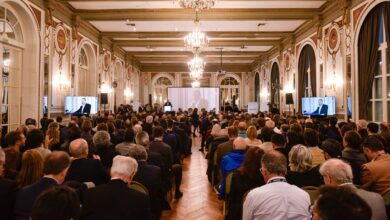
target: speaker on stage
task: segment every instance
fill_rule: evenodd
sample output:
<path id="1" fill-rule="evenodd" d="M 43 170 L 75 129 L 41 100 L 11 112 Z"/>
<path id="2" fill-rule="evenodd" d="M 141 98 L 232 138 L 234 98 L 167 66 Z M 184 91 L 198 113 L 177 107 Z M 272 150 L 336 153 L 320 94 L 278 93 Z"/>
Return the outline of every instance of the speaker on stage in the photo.
<path id="1" fill-rule="evenodd" d="M 287 105 L 292 104 L 294 104 L 292 93 L 286 93 L 286 103 Z"/>
<path id="2" fill-rule="evenodd" d="M 152 94 L 149 94 L 149 105 L 152 106 Z"/>
<path id="3" fill-rule="evenodd" d="M 100 104 L 104 104 L 102 105 L 108 104 L 108 94 L 106 93 L 101 93 L 100 96 Z"/>

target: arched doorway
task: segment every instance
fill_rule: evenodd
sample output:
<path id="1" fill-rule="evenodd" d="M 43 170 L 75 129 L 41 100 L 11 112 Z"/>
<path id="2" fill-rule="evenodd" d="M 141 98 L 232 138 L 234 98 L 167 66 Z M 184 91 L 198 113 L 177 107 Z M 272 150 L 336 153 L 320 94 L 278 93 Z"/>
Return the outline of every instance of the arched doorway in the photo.
<path id="1" fill-rule="evenodd" d="M 316 59 L 314 50 L 312 46 L 308 44 L 302 48 L 302 49 L 299 56 L 298 65 L 298 98 L 297 102 L 299 107 L 299 111 L 297 112 L 301 112 L 301 108 L 300 101 L 302 97 L 312 97 L 316 96 Z"/>
<path id="2" fill-rule="evenodd" d="M 356 52 L 357 86 L 355 91 L 357 95 L 356 106 L 358 110 L 358 117 L 372 121 L 381 122 L 390 120 L 390 33 L 390 2 L 386 1 L 381 3 L 377 0 L 377 5 L 373 4 L 371 8 L 366 11 L 359 22 L 356 34 Z M 353 113 L 354 117 L 357 114 Z"/>
<path id="3" fill-rule="evenodd" d="M 161 76 L 157 76 L 154 78 L 152 86 L 153 86 L 153 105 L 157 104 L 160 105 L 161 105 L 167 100 L 168 96 L 168 87 L 172 87 L 173 86 L 173 82 L 172 77 L 168 77 L 167 75 L 159 75 Z"/>
<path id="4" fill-rule="evenodd" d="M 279 67 L 277 63 L 275 61 L 271 69 L 271 98 L 270 102 L 271 106 L 274 104 L 278 105 L 277 106 L 277 108 L 279 108 L 280 100 L 280 84 L 279 71 Z"/>
<path id="5" fill-rule="evenodd" d="M 96 63 L 96 55 L 94 50 L 92 46 L 89 42 L 80 43 L 82 44 L 79 50 L 79 60 L 77 80 L 76 95 L 83 96 L 94 96 L 97 94 L 97 90 Z"/>
<path id="6" fill-rule="evenodd" d="M 0 80 L 1 96 L 0 108 L 1 110 L 1 120 L 2 132 L 4 133 L 10 130 L 14 130 L 25 118 L 33 118 L 38 119 L 43 113 L 43 88 L 40 87 L 39 76 L 39 62 L 40 58 L 39 43 L 39 33 L 37 24 L 35 23 L 35 19 L 27 5 L 23 1 L 9 0 L 0 2 L 0 37 L 0 59 L 2 71 L 2 80 Z M 34 54 L 37 56 L 30 56 Z"/>
<path id="7" fill-rule="evenodd" d="M 237 109 L 240 105 L 240 82 L 238 78 L 231 75 L 227 75 L 227 76 L 221 79 L 219 84 L 220 88 L 220 96 L 221 110 L 224 111 L 232 110 Z"/>

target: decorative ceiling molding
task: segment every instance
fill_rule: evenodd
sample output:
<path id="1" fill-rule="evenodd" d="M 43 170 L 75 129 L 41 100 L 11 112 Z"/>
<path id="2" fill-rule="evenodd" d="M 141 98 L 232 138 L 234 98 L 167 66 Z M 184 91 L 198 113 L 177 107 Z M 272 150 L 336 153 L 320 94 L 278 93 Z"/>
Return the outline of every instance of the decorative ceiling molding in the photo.
<path id="1" fill-rule="evenodd" d="M 195 13 L 193 10 L 185 9 L 125 9 L 103 10 L 77 10 L 76 8 L 75 13 L 83 18 L 83 19 L 93 21 L 110 21 L 131 19 L 133 21 L 153 21 L 157 20 L 172 21 L 184 21 L 193 20 Z M 200 13 L 201 21 L 210 20 L 287 20 L 310 19 L 322 11 L 315 9 L 309 8 L 311 9 L 211 9 Z"/>

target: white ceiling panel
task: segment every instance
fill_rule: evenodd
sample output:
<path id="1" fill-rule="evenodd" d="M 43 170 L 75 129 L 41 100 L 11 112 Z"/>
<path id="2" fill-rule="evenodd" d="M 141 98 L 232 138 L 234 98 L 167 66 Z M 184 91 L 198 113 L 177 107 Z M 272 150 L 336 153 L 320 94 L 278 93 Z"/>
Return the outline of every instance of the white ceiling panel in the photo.
<path id="1" fill-rule="evenodd" d="M 140 63 L 145 64 L 150 64 L 154 63 L 152 64 L 159 63 L 180 63 L 182 62 L 174 61 L 146 61 L 142 60 L 141 62 L 140 60 Z M 228 61 L 223 61 L 223 63 L 234 63 L 249 64 L 253 62 L 253 59 L 249 60 L 238 60 L 234 61 L 226 60 Z M 205 63 L 207 67 L 207 63 L 211 64 L 212 63 L 220 63 L 220 61 L 210 61 Z"/>
<path id="2" fill-rule="evenodd" d="M 249 20 L 245 21 L 201 21 L 200 26 L 201 30 L 207 32 L 207 31 L 224 32 L 229 31 L 248 32 L 253 31 L 274 32 L 283 31 L 290 32 L 296 29 L 306 21 L 304 20 L 280 20 L 264 21 Z M 135 21 L 133 22 L 136 26 L 136 32 L 155 32 L 192 31 L 195 25 L 194 25 L 193 21 Z M 106 32 L 129 32 L 133 31 L 133 27 L 127 26 L 125 21 L 91 21 L 91 24 L 95 26 L 99 31 Z M 262 26 L 258 29 L 258 23 L 265 23 L 266 25 Z"/>
<path id="3" fill-rule="evenodd" d="M 173 0 L 159 1 L 150 0 L 146 1 L 92 1 L 71 1 L 69 2 L 74 8 L 79 9 L 97 10 L 108 9 L 165 9 L 180 8 L 178 2 Z M 318 8 L 322 6 L 326 1 L 322 0 L 315 0 L 311 1 L 305 0 L 265 0 L 239 1 L 235 0 L 223 1 L 221 0 L 216 2 L 215 8 L 224 8 L 228 9 L 237 8 L 243 9 L 252 8 Z"/>
<path id="4" fill-rule="evenodd" d="M 265 37 L 261 38 L 251 37 L 248 37 L 244 38 L 210 38 L 209 37 L 210 41 L 224 40 L 230 41 L 228 40 L 241 40 L 245 41 L 246 40 L 277 40 L 281 39 L 278 37 Z M 159 41 L 176 40 L 183 40 L 183 38 L 114 38 L 112 39 L 117 41 L 128 40 L 132 40 L 136 41 L 151 40 Z"/>
<path id="5" fill-rule="evenodd" d="M 189 51 L 184 47 L 122 47 L 125 51 L 130 52 L 142 52 L 153 51 L 164 52 L 162 51 L 170 52 L 174 52 Z M 238 47 L 224 47 L 223 51 L 245 51 L 252 52 L 254 51 L 263 52 L 267 51 L 273 47 L 271 46 L 246 46 L 246 48 L 242 49 Z M 203 48 L 202 51 L 221 51 L 216 47 L 209 47 L 207 48 Z"/>

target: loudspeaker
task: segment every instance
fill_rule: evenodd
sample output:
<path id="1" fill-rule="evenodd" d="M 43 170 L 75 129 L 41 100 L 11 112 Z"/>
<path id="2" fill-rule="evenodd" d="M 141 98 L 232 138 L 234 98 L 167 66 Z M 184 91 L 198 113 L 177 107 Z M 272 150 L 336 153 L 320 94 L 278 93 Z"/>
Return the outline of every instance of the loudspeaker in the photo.
<path id="1" fill-rule="evenodd" d="M 286 93 L 286 104 L 294 104 L 292 93 Z"/>
<path id="2" fill-rule="evenodd" d="M 100 96 L 100 104 L 104 104 L 102 105 L 107 104 L 108 104 L 108 94 L 106 93 L 101 93 Z"/>
<path id="3" fill-rule="evenodd" d="M 152 96 L 153 95 L 149 94 L 149 105 L 152 106 Z"/>

